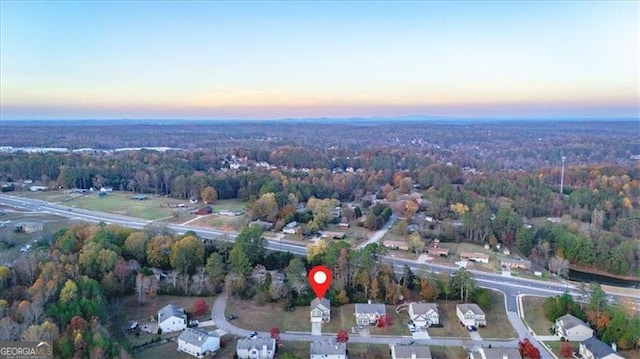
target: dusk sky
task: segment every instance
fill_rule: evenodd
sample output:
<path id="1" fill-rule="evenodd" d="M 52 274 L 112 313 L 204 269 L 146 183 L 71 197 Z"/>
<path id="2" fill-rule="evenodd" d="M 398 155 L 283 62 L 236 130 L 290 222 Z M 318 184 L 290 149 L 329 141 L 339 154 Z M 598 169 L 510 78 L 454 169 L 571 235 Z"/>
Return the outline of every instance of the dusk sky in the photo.
<path id="1" fill-rule="evenodd" d="M 638 1 L 492 2 L 159 2 L 146 1 L 96 2 L 32 2 L 0 1 L 0 112 L 1 120 L 113 118 L 152 119 L 241 119 L 374 116 L 381 117 L 414 115 L 493 118 L 596 118 L 639 117 L 639 47 L 640 7 Z"/>

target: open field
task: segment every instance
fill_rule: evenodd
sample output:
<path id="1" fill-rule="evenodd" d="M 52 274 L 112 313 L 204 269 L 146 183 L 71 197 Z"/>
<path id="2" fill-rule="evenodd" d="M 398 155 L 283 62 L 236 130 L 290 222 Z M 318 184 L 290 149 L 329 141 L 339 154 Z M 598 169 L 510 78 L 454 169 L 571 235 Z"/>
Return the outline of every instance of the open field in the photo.
<path id="1" fill-rule="evenodd" d="M 510 339 L 518 337 L 507 316 L 505 307 L 503 294 L 495 291 L 490 291 L 492 297 L 491 306 L 490 308 L 484 310 L 486 315 L 487 325 L 486 327 L 482 327 L 478 329 L 480 335 L 484 338 L 491 339 L 491 338 L 506 339 Z"/>
<path id="2" fill-rule="evenodd" d="M 281 304 L 268 303 L 262 306 L 257 306 L 254 301 L 233 300 L 228 303 L 225 315 L 236 314 L 240 317 L 234 321 L 234 325 L 250 330 L 269 331 L 273 326 L 277 326 L 281 332 L 311 332 L 311 327 L 309 316 L 309 307 L 297 307 L 294 312 L 284 311 Z M 356 326 L 354 313 L 355 307 L 354 303 L 331 308 L 331 322 L 322 325 L 322 333 L 336 333 L 341 329 L 346 329 L 352 336 L 351 327 Z M 408 328 L 403 324 L 407 322 L 396 315 L 394 306 L 387 306 L 387 313 L 392 315 L 393 325 L 385 330 L 372 326 L 368 327 L 370 334 L 375 335 L 410 335 Z M 250 311 L 251 315 L 242 315 Z"/>
<path id="3" fill-rule="evenodd" d="M 103 197 L 99 197 L 94 193 L 83 195 L 65 202 L 65 205 L 86 209 L 142 218 L 155 220 L 156 219 L 172 217 L 173 211 L 182 212 L 188 212 L 194 209 L 194 205 L 190 205 L 187 201 L 164 197 L 150 195 L 144 200 L 138 200 L 129 198 L 137 194 L 126 192 L 111 192 Z M 185 208 L 175 208 L 179 205 L 188 206 Z"/>
<path id="4" fill-rule="evenodd" d="M 194 226 L 198 226 L 210 228 L 214 228 L 222 230 L 231 231 L 240 231 L 249 221 L 243 216 L 237 216 L 233 217 L 227 216 L 222 216 L 214 214 L 204 216 L 189 223 L 189 225 Z"/>
<path id="5" fill-rule="evenodd" d="M 522 298 L 524 310 L 524 316 L 526 324 L 538 335 L 550 335 L 549 329 L 553 326 L 552 322 L 548 320 L 544 313 L 543 304 L 546 299 L 542 297 L 526 296 Z"/>

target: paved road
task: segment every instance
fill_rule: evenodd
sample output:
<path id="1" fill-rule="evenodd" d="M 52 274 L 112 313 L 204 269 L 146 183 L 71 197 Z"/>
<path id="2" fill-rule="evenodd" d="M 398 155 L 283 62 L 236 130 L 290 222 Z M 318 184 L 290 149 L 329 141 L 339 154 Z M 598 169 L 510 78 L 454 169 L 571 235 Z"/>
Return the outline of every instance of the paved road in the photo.
<path id="1" fill-rule="evenodd" d="M 396 214 L 392 214 L 387 222 L 383 225 L 381 229 L 377 231 L 366 241 L 362 243 L 357 247 L 358 249 L 366 247 L 369 244 L 376 243 L 380 241 L 395 222 L 398 218 Z"/>

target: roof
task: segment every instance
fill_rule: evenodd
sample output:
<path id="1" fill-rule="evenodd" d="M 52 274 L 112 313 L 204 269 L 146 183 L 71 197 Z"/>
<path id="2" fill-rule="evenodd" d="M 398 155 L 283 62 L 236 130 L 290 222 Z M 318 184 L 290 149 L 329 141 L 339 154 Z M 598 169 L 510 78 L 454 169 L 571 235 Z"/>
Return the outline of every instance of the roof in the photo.
<path id="1" fill-rule="evenodd" d="M 473 303 L 469 303 L 467 304 L 458 304 L 457 307 L 459 307 L 461 311 L 461 312 L 466 313 L 470 311 L 477 315 L 480 314 L 484 315 L 485 313 L 484 312 L 477 304 Z"/>
<path id="2" fill-rule="evenodd" d="M 580 325 L 588 327 L 588 325 L 584 322 L 578 318 L 570 314 L 567 314 L 563 316 L 556 319 L 557 322 L 562 322 L 565 328 L 568 329 L 573 328 Z"/>
<path id="3" fill-rule="evenodd" d="M 165 320 L 174 316 L 187 319 L 186 318 L 186 314 L 184 313 L 184 309 L 181 308 L 173 304 L 169 304 L 158 311 L 158 321 L 159 323 L 164 321 Z"/>
<path id="4" fill-rule="evenodd" d="M 237 349 L 244 349 L 248 350 L 255 349 L 260 350 L 266 345 L 269 350 L 275 351 L 275 339 L 263 337 L 256 337 L 254 338 L 250 338 L 238 340 L 237 345 Z"/>
<path id="5" fill-rule="evenodd" d="M 410 306 L 412 309 L 414 314 L 425 314 L 432 310 L 438 313 L 437 305 L 434 303 L 411 303 Z"/>
<path id="6" fill-rule="evenodd" d="M 602 358 L 612 354 L 618 354 L 610 346 L 595 337 L 591 337 L 581 342 L 596 358 Z"/>
<path id="7" fill-rule="evenodd" d="M 483 253 L 473 252 L 461 252 L 460 255 L 463 258 L 484 258 L 488 259 L 489 257 L 489 255 Z"/>
<path id="8" fill-rule="evenodd" d="M 217 333 L 216 335 L 214 331 L 212 335 L 202 330 L 198 329 L 190 328 L 186 328 L 177 339 L 182 340 L 188 343 L 199 347 L 207 341 L 211 337 L 217 337 Z"/>
<path id="9" fill-rule="evenodd" d="M 376 314 L 386 314 L 386 308 L 384 304 L 376 304 L 360 303 L 356 303 L 355 306 L 355 313 Z"/>
<path id="10" fill-rule="evenodd" d="M 325 298 L 319 299 L 320 298 L 316 298 L 311 301 L 311 308 L 315 308 L 316 307 L 320 304 L 322 304 L 325 308 L 329 309 L 330 307 L 330 302 L 329 300 Z"/>
<path id="11" fill-rule="evenodd" d="M 481 348 L 480 351 L 484 353 L 484 358 L 489 359 L 504 359 L 506 356 L 506 359 L 523 359 L 518 349 L 514 348 Z"/>
<path id="12" fill-rule="evenodd" d="M 323 355 L 321 354 L 328 355 L 346 355 L 346 343 L 341 343 L 337 342 L 333 339 L 329 340 L 312 342 L 310 345 L 310 355 L 318 354 Z"/>
<path id="13" fill-rule="evenodd" d="M 412 358 L 412 354 L 416 354 L 416 358 L 431 358 L 431 354 L 429 346 L 423 345 L 394 345 L 395 359 L 406 358 Z"/>

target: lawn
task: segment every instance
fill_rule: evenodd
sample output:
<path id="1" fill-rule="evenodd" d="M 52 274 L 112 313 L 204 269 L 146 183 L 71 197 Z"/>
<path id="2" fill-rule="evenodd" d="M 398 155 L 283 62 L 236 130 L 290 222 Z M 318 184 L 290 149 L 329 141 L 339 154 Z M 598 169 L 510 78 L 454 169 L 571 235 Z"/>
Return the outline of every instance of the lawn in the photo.
<path id="1" fill-rule="evenodd" d="M 228 302 L 225 315 L 236 314 L 240 317 L 234 321 L 234 325 L 250 330 L 264 331 L 268 332 L 273 326 L 277 326 L 281 332 L 311 332 L 309 313 L 309 307 L 296 307 L 296 311 L 290 312 L 284 311 L 281 304 L 268 303 L 263 305 L 258 305 L 253 301 L 238 300 L 234 299 Z M 355 326 L 354 304 L 349 304 L 338 307 L 331 307 L 331 322 L 322 325 L 322 333 L 337 333 L 340 329 L 344 329 L 351 333 L 351 327 Z M 395 312 L 395 307 L 387 305 L 387 313 L 391 314 L 393 319 L 393 325 L 386 329 L 369 326 L 370 335 L 411 335 L 408 329 L 404 324 L 407 320 L 402 320 Z M 251 313 L 251 315 L 243 315 L 243 313 Z"/>
<path id="2" fill-rule="evenodd" d="M 517 334 L 511 325 L 506 313 L 503 294 L 495 291 L 490 291 L 492 296 L 491 307 L 484 310 L 486 315 L 487 325 L 486 327 L 482 327 L 478 329 L 481 336 L 486 339 L 507 339 L 518 338 Z"/>
<path id="3" fill-rule="evenodd" d="M 466 339 L 470 338 L 469 334 L 465 327 L 462 326 L 459 321 L 456 314 L 456 305 L 459 302 L 453 301 L 448 301 L 438 300 L 437 304 L 440 316 L 440 321 L 443 327 L 437 327 L 429 328 L 428 332 L 431 337 L 452 337 Z"/>
<path id="4" fill-rule="evenodd" d="M 525 321 L 535 334 L 540 335 L 551 335 L 549 329 L 553 326 L 552 322 L 548 320 L 544 313 L 543 304 L 546 298 L 531 296 L 526 296 L 522 298 L 523 304 Z"/>
<path id="5" fill-rule="evenodd" d="M 151 195 L 145 200 L 137 200 L 130 198 L 135 193 L 127 192 L 110 192 L 105 197 L 100 197 L 92 193 L 81 196 L 68 201 L 65 204 L 69 206 L 129 216 L 154 220 L 164 218 L 171 218 L 174 212 L 188 212 L 194 209 L 187 201 L 170 198 Z M 188 207 L 182 208 L 176 208 L 177 205 L 183 205 Z"/>
<path id="6" fill-rule="evenodd" d="M 559 358 L 563 358 L 560 354 L 560 347 L 563 343 L 559 341 L 553 341 L 551 342 L 544 342 L 545 345 L 551 348 L 553 353 Z M 579 343 L 570 343 L 574 352 L 578 352 L 579 348 Z"/>

